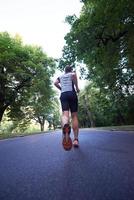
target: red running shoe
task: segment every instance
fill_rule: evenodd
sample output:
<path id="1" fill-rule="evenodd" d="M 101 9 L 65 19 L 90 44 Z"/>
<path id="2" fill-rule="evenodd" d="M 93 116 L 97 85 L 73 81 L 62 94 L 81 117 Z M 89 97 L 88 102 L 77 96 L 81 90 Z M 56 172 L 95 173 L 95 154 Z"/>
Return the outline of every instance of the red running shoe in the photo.
<path id="1" fill-rule="evenodd" d="M 63 128 L 63 139 L 62 144 L 64 149 L 68 151 L 69 150 L 71 150 L 72 146 L 72 141 L 70 136 L 71 128 L 69 124 L 65 124 Z"/>

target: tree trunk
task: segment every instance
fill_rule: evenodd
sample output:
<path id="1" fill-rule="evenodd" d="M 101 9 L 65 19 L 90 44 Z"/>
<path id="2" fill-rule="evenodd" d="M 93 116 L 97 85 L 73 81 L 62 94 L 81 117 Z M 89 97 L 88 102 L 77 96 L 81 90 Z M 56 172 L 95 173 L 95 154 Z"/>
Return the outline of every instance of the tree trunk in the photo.
<path id="1" fill-rule="evenodd" d="M 117 125 L 124 125 L 125 123 L 125 119 L 121 112 L 118 110 L 117 121 Z"/>
<path id="2" fill-rule="evenodd" d="M 5 111 L 8 106 L 9 105 L 6 105 L 1 107 L 0 105 L 0 122 L 1 122 Z"/>
<path id="3" fill-rule="evenodd" d="M 44 131 L 44 124 L 41 124 L 41 131 Z"/>
<path id="4" fill-rule="evenodd" d="M 38 119 L 38 123 L 39 121 L 41 131 L 44 131 L 45 118 L 44 116 L 39 116 L 37 117 Z"/>
<path id="5" fill-rule="evenodd" d="M 40 124 L 41 130 L 42 131 L 44 131 L 44 123 L 42 123 Z"/>
<path id="6" fill-rule="evenodd" d="M 4 112 L 0 110 L 0 121 L 1 123 L 2 119 Z"/>

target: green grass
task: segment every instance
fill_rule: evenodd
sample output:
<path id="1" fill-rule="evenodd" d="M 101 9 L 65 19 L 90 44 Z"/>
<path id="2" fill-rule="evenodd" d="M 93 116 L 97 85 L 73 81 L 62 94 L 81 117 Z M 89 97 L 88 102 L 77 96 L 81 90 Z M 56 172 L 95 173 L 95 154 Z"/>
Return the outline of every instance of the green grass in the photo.
<path id="1" fill-rule="evenodd" d="M 1 127 L 0 125 L 0 139 L 4 139 L 16 137 L 21 137 L 31 135 L 38 134 L 42 133 L 42 132 L 41 132 L 39 127 L 34 125 L 30 125 L 25 131 L 18 130 L 18 129 L 15 131 L 11 131 L 11 124 L 9 123 L 6 124 L 5 122 L 4 125 L 3 123 Z M 49 130 L 44 130 L 46 131 L 43 131 L 43 133 L 45 132 L 49 132 Z"/>
<path id="2" fill-rule="evenodd" d="M 134 131 L 134 125 L 127 125 L 123 126 L 117 126 L 103 127 L 97 127 L 94 129 L 101 130 L 105 130 L 118 131 Z"/>
<path id="3" fill-rule="evenodd" d="M 37 127 L 33 126 L 29 127 L 25 132 L 19 133 L 10 133 L 8 128 L 6 126 L 5 129 L 2 130 L 2 127 L 0 130 L 0 139 L 4 139 L 16 137 L 21 137 L 30 135 L 39 134 L 47 132 L 52 132 L 52 130 L 45 131 L 41 132 Z M 100 127 L 90 128 L 88 129 L 103 130 L 118 131 L 133 131 L 134 133 L 134 125 L 129 125 L 127 126 L 116 126 L 104 127 Z"/>
<path id="4" fill-rule="evenodd" d="M 3 139 L 13 138 L 16 137 L 22 137 L 32 135 L 44 133 L 53 132 L 50 130 L 46 131 L 42 131 L 44 132 L 38 131 L 29 132 L 19 133 L 4 133 L 0 132 L 0 140 Z"/>
<path id="5" fill-rule="evenodd" d="M 21 137 L 29 135 L 38 134 L 42 133 L 40 130 L 40 128 L 39 124 L 34 122 L 35 121 L 31 121 L 31 124 L 30 122 L 27 128 L 23 126 L 22 127 L 18 126 L 17 126 L 12 122 L 14 121 L 9 120 L 6 116 L 2 119 L 4 120 L 0 123 L 0 139 L 4 139 L 16 137 Z M 48 128 L 49 127 L 45 126 L 45 131 L 44 129 L 43 134 L 45 132 L 49 132 Z"/>

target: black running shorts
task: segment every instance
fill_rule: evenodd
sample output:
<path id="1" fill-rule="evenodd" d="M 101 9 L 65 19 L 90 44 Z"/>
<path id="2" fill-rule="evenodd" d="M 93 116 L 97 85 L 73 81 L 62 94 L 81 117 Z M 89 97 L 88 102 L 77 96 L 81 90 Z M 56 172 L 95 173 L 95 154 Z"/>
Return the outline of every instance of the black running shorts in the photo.
<path id="1" fill-rule="evenodd" d="M 69 111 L 70 109 L 71 113 L 79 111 L 78 110 L 78 100 L 76 92 L 72 91 L 67 91 L 69 92 L 65 92 L 61 93 L 60 100 L 61 101 L 62 111 Z"/>

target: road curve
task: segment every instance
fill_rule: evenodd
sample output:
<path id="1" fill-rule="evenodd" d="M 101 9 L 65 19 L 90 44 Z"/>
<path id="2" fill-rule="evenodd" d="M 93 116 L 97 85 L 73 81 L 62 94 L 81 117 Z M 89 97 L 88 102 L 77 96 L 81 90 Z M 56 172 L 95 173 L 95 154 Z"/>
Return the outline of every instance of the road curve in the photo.
<path id="1" fill-rule="evenodd" d="M 82 129 L 80 132 L 80 145 L 79 149 L 73 149 L 70 151 L 64 151 L 61 144 L 61 132 L 57 131 L 54 133 L 43 134 L 3 140 L 0 141 L 0 200 L 133 200 L 134 198 L 134 133 L 130 133 L 118 131 L 98 131 L 87 129 Z"/>

